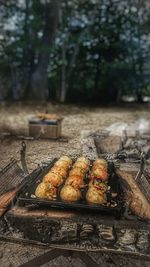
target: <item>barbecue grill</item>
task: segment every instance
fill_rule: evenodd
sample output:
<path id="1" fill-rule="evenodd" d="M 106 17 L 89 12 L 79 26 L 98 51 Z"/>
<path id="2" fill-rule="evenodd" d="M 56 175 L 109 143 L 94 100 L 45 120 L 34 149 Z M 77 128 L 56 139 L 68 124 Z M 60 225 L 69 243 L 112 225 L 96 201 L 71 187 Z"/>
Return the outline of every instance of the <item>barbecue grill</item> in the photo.
<path id="1" fill-rule="evenodd" d="M 76 207 L 72 206 L 70 211 L 63 202 L 63 210 L 62 207 L 62 203 L 58 202 L 51 205 L 48 201 L 47 205 L 41 201 L 34 198 L 30 198 L 24 194 L 27 192 L 32 194 L 34 190 L 33 186 L 53 165 L 56 159 L 51 162 L 45 163 L 39 167 L 29 176 L 26 172 L 21 169 L 15 161 L 4 168 L 2 168 L 0 173 L 1 177 L 12 174 L 12 169 L 15 177 L 24 177 L 28 183 L 24 183 L 17 196 L 15 205 L 10 209 L 0 221 L 0 238 L 7 240 L 51 246 L 62 249 L 69 249 L 79 251 L 101 251 L 115 253 L 128 254 L 139 257 L 150 259 L 150 226 L 149 222 L 140 220 L 134 215 L 131 220 L 127 219 L 124 214 L 123 203 L 121 203 L 121 216 L 116 218 L 116 209 L 115 214 L 109 210 L 103 213 L 102 210 L 95 210 L 95 212 L 87 207 L 88 208 L 83 207 L 82 212 L 80 212 L 81 206 Z M 146 171 L 147 178 L 146 180 L 149 186 L 149 172 Z M 28 189 L 32 189 L 33 191 L 28 192 Z"/>

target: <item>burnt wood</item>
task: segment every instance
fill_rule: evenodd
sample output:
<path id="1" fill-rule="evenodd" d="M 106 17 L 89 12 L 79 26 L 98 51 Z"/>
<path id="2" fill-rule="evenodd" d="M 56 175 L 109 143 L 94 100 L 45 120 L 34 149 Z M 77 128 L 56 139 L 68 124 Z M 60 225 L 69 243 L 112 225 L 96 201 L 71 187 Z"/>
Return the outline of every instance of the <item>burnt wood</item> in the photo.
<path id="1" fill-rule="evenodd" d="M 132 221 L 127 220 L 123 218 L 120 221 L 110 216 L 102 216 L 99 214 L 61 211 L 59 210 L 37 210 L 29 211 L 28 209 L 20 207 L 15 207 L 5 215 L 4 219 L 3 233 L 1 230 L 0 236 L 7 239 L 29 242 L 64 249 L 69 249 L 79 251 L 103 251 L 107 253 L 117 253 L 134 255 L 150 259 L 150 226 L 148 222 L 140 221 L 135 217 Z"/>

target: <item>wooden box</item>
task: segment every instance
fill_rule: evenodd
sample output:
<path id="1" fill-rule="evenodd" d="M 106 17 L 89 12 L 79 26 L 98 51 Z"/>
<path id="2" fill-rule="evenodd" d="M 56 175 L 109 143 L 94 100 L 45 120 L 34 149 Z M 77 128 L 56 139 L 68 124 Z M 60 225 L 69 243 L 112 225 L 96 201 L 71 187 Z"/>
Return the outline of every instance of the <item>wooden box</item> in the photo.
<path id="1" fill-rule="evenodd" d="M 29 136 L 31 136 L 37 138 L 43 138 L 56 139 L 60 137 L 61 137 L 61 126 L 62 118 L 58 119 L 40 119 L 36 117 L 29 120 Z"/>

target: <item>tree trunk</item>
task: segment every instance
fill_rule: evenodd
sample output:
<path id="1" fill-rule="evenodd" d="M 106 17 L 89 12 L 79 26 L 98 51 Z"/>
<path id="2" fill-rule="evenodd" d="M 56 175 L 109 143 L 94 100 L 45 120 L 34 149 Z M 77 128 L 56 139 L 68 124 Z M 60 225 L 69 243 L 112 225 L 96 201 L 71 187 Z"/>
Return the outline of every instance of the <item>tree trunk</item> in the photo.
<path id="1" fill-rule="evenodd" d="M 142 91 L 138 89 L 136 90 L 137 102 L 138 103 L 143 103 L 143 100 Z"/>
<path id="2" fill-rule="evenodd" d="M 94 90 L 96 94 L 98 90 L 98 88 L 100 77 L 100 53 L 99 56 L 96 62 L 96 70 L 95 77 Z"/>
<path id="3" fill-rule="evenodd" d="M 34 72 L 31 77 L 30 92 L 30 98 L 31 96 L 33 100 L 46 100 L 48 97 L 48 85 L 47 70 L 49 62 L 50 48 L 51 45 L 56 31 L 58 20 L 59 2 L 60 1 L 57 0 L 53 1 L 49 1 L 45 4 L 44 13 L 44 24 L 43 35 L 41 45 L 42 47 L 38 57 L 38 63 L 36 68 Z"/>
<path id="4" fill-rule="evenodd" d="M 60 97 L 60 101 L 61 103 L 65 102 L 66 98 L 66 46 L 65 42 L 63 42 L 62 49 L 62 59 L 63 63 L 62 63 L 61 78 L 61 88 Z"/>
<path id="5" fill-rule="evenodd" d="M 62 58 L 61 75 L 61 82 L 59 95 L 56 91 L 58 99 L 61 103 L 65 102 L 66 96 L 66 39 L 65 41 L 63 37 L 63 39 L 61 51 Z M 63 18 L 64 16 L 62 8 L 60 11 L 60 22 L 62 30 L 63 32 Z"/>

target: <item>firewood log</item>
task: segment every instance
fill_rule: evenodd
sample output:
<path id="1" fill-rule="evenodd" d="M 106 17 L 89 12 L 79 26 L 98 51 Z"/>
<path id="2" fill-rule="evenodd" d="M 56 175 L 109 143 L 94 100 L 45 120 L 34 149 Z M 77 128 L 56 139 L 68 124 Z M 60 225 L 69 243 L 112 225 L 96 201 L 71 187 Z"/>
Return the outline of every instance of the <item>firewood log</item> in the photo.
<path id="1" fill-rule="evenodd" d="M 139 187 L 134 178 L 134 174 L 118 169 L 117 168 L 116 173 L 120 179 L 121 182 L 124 188 L 124 189 L 126 196 L 127 203 L 132 212 L 139 216 L 139 217 L 143 219 L 150 220 L 150 204 Z"/>
<path id="2" fill-rule="evenodd" d="M 8 207 L 11 203 L 15 197 L 16 195 L 16 194 L 20 188 L 21 187 L 17 187 L 13 189 L 8 192 L 7 192 L 0 196 L 0 217 L 6 212 Z"/>

